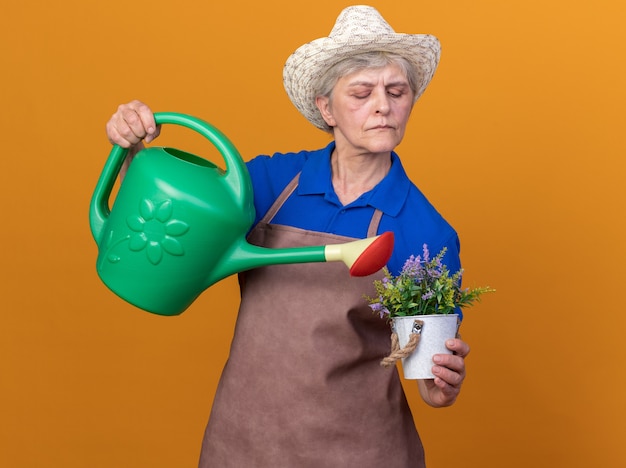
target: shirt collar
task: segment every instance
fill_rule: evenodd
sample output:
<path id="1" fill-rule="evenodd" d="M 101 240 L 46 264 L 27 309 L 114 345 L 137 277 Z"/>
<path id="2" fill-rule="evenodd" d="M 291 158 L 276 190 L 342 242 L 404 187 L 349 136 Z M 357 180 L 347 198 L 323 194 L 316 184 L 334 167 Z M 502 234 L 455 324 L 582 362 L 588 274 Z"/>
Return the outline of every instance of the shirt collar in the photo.
<path id="1" fill-rule="evenodd" d="M 368 193 L 367 204 L 382 211 L 385 215 L 395 216 L 399 213 L 408 196 L 411 183 L 406 174 L 397 154 L 392 152 L 392 164 L 389 172 L 385 177 L 373 190 Z M 331 194 L 336 199 L 332 185 L 330 158 L 336 144 L 332 142 L 324 148 L 311 153 L 302 169 L 297 190 L 298 194 L 305 195 L 324 194 L 328 199 Z"/>

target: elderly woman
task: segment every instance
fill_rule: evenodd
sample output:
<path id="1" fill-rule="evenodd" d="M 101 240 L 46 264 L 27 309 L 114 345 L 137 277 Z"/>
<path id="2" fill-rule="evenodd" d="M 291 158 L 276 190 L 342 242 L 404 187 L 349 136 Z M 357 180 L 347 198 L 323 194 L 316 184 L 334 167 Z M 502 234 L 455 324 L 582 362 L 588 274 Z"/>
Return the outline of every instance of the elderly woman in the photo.
<path id="1" fill-rule="evenodd" d="M 202 446 L 200 467 L 424 467 L 424 453 L 396 370 L 382 368 L 378 363 L 389 351 L 389 326 L 371 311 L 363 296 L 372 292 L 372 278 L 351 278 L 340 263 L 267 266 L 242 274 L 242 297 L 232 348 L 219 385 Z M 330 133 L 333 141 L 321 150 L 256 157 L 247 163 L 253 183 L 257 220 L 249 235 L 249 242 L 268 247 L 332 244 L 393 230 L 396 242 L 388 268 L 396 275 L 409 255 L 420 253 L 424 243 L 434 251 L 447 247 L 446 262 L 452 272 L 460 268 L 458 235 L 408 178 L 394 149 L 402 140 L 414 104 L 431 80 L 439 59 L 439 42 L 431 35 L 396 34 L 374 8 L 355 5 L 342 11 L 328 38 L 320 38 L 297 49 L 284 66 L 284 85 L 293 104 L 314 126 Z M 423 401 L 434 407 L 450 406 L 457 399 L 465 374 L 464 359 L 470 351 L 468 345 L 458 338 L 446 343 L 453 354 L 433 357 L 434 379 L 417 381 Z M 131 156 L 159 134 L 151 110 L 145 104 L 136 101 L 120 106 L 107 125 L 109 141 L 130 149 Z"/>

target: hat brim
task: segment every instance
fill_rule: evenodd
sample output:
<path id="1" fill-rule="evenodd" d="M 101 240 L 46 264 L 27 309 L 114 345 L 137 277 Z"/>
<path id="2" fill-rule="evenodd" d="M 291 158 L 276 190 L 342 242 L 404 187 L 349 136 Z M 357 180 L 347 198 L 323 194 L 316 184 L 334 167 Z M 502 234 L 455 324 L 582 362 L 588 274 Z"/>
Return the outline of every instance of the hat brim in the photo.
<path id="1" fill-rule="evenodd" d="M 314 80 L 335 64 L 352 56 L 368 52 L 379 51 L 393 53 L 401 56 L 408 60 L 415 68 L 418 73 L 415 100 L 420 97 L 430 82 L 438 65 L 440 56 L 440 45 L 438 39 L 434 36 L 426 34 L 411 34 L 396 33 L 390 34 L 353 37 L 349 42 L 328 37 L 317 39 L 300 47 L 287 59 L 283 71 L 283 81 L 285 89 L 291 101 L 304 116 L 309 121 L 322 130 L 326 130 L 327 126 L 320 113 L 315 103 L 315 91 L 312 85 Z"/>

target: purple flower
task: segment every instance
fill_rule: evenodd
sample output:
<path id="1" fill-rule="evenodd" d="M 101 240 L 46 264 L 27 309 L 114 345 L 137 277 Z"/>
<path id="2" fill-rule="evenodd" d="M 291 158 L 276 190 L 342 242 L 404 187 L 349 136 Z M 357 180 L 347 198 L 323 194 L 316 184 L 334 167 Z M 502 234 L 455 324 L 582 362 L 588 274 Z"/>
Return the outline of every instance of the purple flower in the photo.
<path id="1" fill-rule="evenodd" d="M 374 303 L 370 304 L 370 308 L 371 308 L 373 312 L 378 312 L 380 316 L 381 320 L 385 315 L 389 315 L 389 311 L 384 307 L 383 307 L 382 303 L 376 302 L 378 303 Z"/>
<path id="2" fill-rule="evenodd" d="M 423 244 L 423 251 L 424 263 L 428 263 L 430 258 L 429 250 L 428 249 L 427 244 Z"/>
<path id="3" fill-rule="evenodd" d="M 405 261 L 405 263 L 400 274 L 410 276 L 417 277 L 421 276 L 420 273 L 422 269 L 422 262 L 420 256 L 414 257 L 416 256 L 412 255 Z"/>

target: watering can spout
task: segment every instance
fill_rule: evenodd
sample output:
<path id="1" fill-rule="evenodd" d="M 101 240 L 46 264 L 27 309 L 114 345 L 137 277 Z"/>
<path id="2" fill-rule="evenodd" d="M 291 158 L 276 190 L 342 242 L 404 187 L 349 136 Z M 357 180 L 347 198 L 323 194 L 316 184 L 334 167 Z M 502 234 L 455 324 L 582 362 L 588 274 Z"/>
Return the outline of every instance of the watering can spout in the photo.
<path id="1" fill-rule="evenodd" d="M 326 261 L 343 261 L 349 268 L 350 275 L 355 277 L 368 276 L 377 272 L 385 266 L 389 259 L 393 251 L 394 243 L 394 233 L 389 231 L 377 236 L 343 244 L 329 245 L 325 246 L 325 253 Z"/>
<path id="2" fill-rule="evenodd" d="M 206 286 L 207 287 L 226 277 L 239 272 L 270 265 L 301 263 L 330 262 L 338 261 L 342 262 L 348 267 L 350 275 L 355 277 L 371 275 L 383 268 L 389 259 L 393 250 L 394 237 L 392 232 L 386 232 L 378 236 L 340 244 L 321 246 L 295 247 L 289 248 L 269 248 L 256 246 L 245 241 L 238 242 L 229 254 L 214 268 L 209 277 Z"/>

